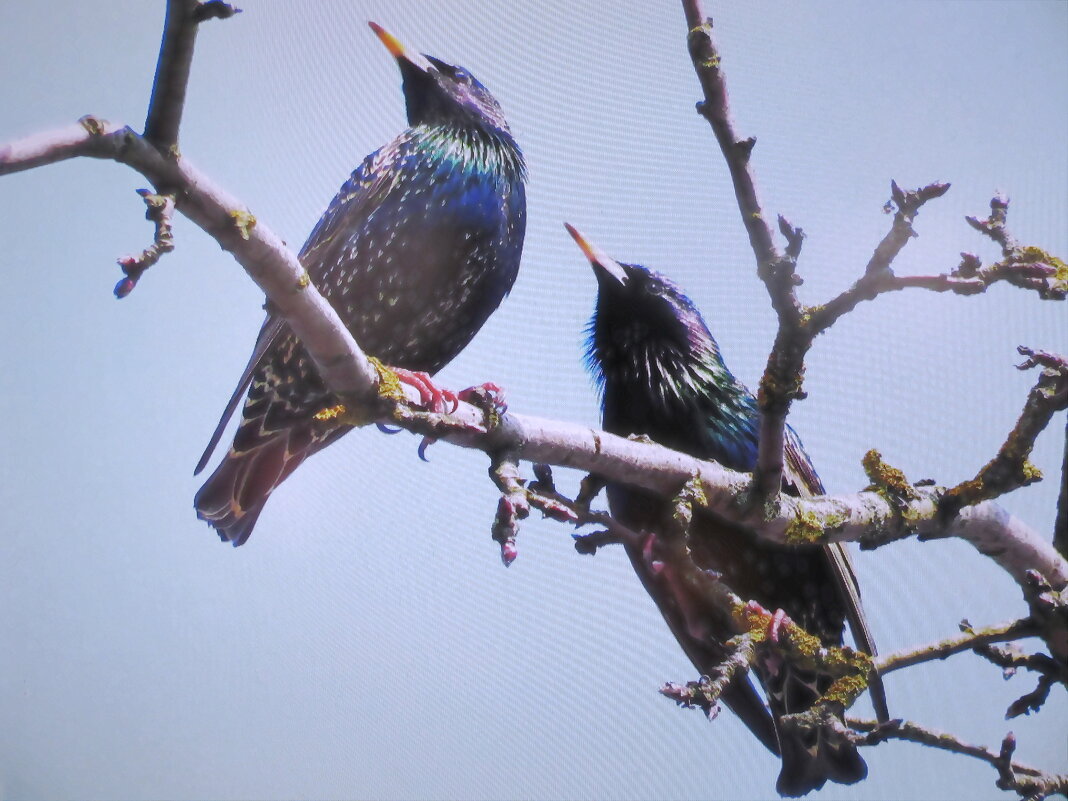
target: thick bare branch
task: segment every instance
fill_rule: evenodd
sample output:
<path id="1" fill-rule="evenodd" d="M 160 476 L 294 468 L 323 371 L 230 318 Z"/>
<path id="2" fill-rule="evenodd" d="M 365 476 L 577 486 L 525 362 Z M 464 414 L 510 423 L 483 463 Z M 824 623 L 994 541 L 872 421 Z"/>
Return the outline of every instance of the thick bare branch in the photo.
<path id="1" fill-rule="evenodd" d="M 129 128 L 86 116 L 75 125 L 0 146 L 0 176 L 80 156 L 109 159 L 126 164 L 145 176 L 159 192 L 162 186 L 175 194 L 177 210 L 193 221 L 231 253 L 266 294 L 271 304 L 283 315 L 313 357 L 326 383 L 342 396 L 368 397 L 377 385 L 378 374 L 327 301 L 317 292 L 296 257 L 272 231 L 258 222 L 245 206 L 212 182 L 185 158 L 169 158 Z"/>
<path id="2" fill-rule="evenodd" d="M 871 549 L 909 536 L 962 538 L 995 561 L 1028 593 L 1033 583 L 1027 572 L 1034 570 L 1043 575 L 1056 590 L 1068 586 L 1068 564 L 1041 535 L 991 501 L 963 508 L 949 521 L 940 510 L 941 488 L 917 485 L 911 498 L 899 499 L 877 489 L 850 495 L 829 495 L 810 498 L 782 497 L 779 509 L 773 514 L 736 502 L 750 487 L 750 476 L 673 451 L 655 443 L 622 438 L 593 428 L 509 412 L 491 429 L 485 425 L 483 410 L 462 402 L 449 416 L 405 409 L 381 422 L 397 422 L 413 432 L 490 453 L 503 449 L 514 450 L 521 459 L 578 469 L 670 497 L 689 481 L 696 478 L 710 512 L 744 526 L 765 540 L 786 544 L 857 542 Z"/>

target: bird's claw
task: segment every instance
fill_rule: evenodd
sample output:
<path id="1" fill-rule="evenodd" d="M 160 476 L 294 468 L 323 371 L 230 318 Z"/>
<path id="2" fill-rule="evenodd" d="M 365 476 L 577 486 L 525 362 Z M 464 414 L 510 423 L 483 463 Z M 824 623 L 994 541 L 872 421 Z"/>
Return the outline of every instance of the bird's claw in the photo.
<path id="1" fill-rule="evenodd" d="M 498 415 L 504 415 L 507 411 L 508 407 L 504 388 L 492 382 L 486 382 L 480 385 L 469 387 L 459 392 L 457 398 L 488 411 L 491 410 Z"/>
<path id="2" fill-rule="evenodd" d="M 420 396 L 420 405 L 427 410 L 434 413 L 450 413 L 456 410 L 459 401 L 457 395 L 449 390 L 437 387 L 426 372 L 405 370 L 404 368 L 390 367 L 400 381 L 416 389 Z"/>
<path id="3" fill-rule="evenodd" d="M 418 451 L 417 452 L 420 459 L 425 462 L 429 462 L 429 460 L 426 456 L 426 451 L 428 447 L 436 442 L 436 438 L 425 436 L 421 441 L 418 447 Z"/>

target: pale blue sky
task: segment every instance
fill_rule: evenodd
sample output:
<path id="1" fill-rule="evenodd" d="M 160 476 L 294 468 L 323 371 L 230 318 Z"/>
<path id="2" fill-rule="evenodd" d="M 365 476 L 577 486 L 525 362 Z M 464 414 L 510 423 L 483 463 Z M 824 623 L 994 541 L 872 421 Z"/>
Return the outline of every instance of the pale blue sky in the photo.
<path id="1" fill-rule="evenodd" d="M 506 571 L 488 534 L 496 502 L 483 455 L 438 445 L 422 465 L 412 436 L 357 432 L 305 464 L 270 501 L 248 545 L 233 551 L 193 516 L 194 464 L 247 358 L 262 316 L 259 290 L 209 238 L 183 219 L 176 224 L 177 251 L 151 270 L 128 300 L 114 300 L 115 257 L 143 248 L 149 235 L 135 173 L 112 163 L 76 162 L 0 179 L 0 254 L 4 270 L 0 602 L 0 798 L 283 797 L 470 798 L 769 798 L 777 765 L 729 713 L 710 724 L 656 694 L 660 684 L 694 675 L 619 552 L 577 557 L 566 528 L 532 519 L 522 529 L 519 560 Z M 364 23 L 373 18 L 415 48 L 469 68 L 499 97 L 530 163 L 529 224 L 524 263 L 513 295 L 440 380 L 455 388 L 491 379 L 506 386 L 514 410 L 594 424 L 597 398 L 581 366 L 583 328 L 592 307 L 595 282 L 561 224 L 569 219 L 611 254 L 671 273 L 699 303 L 734 372 L 755 386 L 775 329 L 716 145 L 692 106 L 698 98 L 679 3 L 377 2 L 247 3 L 241 17 L 202 30 L 183 127 L 183 151 L 296 248 L 351 168 L 404 127 L 397 68 Z M 712 4 L 740 129 L 759 138 L 753 161 L 766 207 L 805 228 L 802 298 L 814 303 L 849 285 L 890 223 L 881 210 L 892 177 L 907 187 L 948 179 L 954 188 L 920 214 L 916 239 L 896 265 L 901 272 L 945 272 L 964 250 L 997 256 L 962 220 L 985 211 L 995 189 L 1011 196 L 1010 225 L 1020 240 L 1067 254 L 1068 6 L 1061 2 L 888 3 Z M 863 487 L 860 455 L 873 446 L 912 477 L 954 482 L 975 473 L 1011 428 L 1034 376 L 1014 371 L 1016 345 L 1068 349 L 1066 308 L 1002 286 L 977 299 L 905 292 L 864 306 L 819 340 L 808 365 L 808 398 L 791 419 L 831 492 Z M 141 127 L 162 25 L 163 2 L 49 3 L 6 3 L 0 28 L 0 141 L 92 114 Z M 859 557 L 859 570 L 873 630 L 884 652 L 952 634 L 962 616 L 984 624 L 1024 613 L 1015 585 L 963 543 L 904 543 Z M 993 745 L 1013 728 L 1023 760 L 1065 771 L 1066 698 L 1059 688 L 1040 716 L 1005 723 L 1004 707 L 1034 685 L 1026 675 L 1005 683 L 996 668 L 963 656 L 887 678 L 892 713 Z M 871 778 L 855 788 L 828 787 L 818 798 L 995 798 L 993 770 L 912 744 L 866 749 Z M 1050 478 L 1005 502 L 1041 532 L 1052 528 L 1064 416 L 1040 439 L 1035 460 Z"/>

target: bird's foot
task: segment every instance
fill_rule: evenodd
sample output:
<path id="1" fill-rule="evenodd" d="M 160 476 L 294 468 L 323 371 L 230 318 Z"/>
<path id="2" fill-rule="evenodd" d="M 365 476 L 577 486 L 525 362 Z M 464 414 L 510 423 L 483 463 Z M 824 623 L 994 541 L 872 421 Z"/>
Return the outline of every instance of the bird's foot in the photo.
<path id="1" fill-rule="evenodd" d="M 491 382 L 486 382 L 480 385 L 472 386 L 460 391 L 457 396 L 459 400 L 472 404 L 482 410 L 486 418 L 487 428 L 495 428 L 500 422 L 501 417 L 507 412 L 508 406 L 503 388 L 495 383 Z"/>
<path id="2" fill-rule="evenodd" d="M 792 622 L 783 609 L 779 608 L 773 613 L 771 622 L 768 627 L 768 639 L 775 644 L 779 643 L 781 631 L 783 626 Z"/>
<path id="3" fill-rule="evenodd" d="M 379 391 L 381 396 L 401 402 L 408 401 L 403 386 L 407 384 L 415 389 L 419 396 L 418 404 L 422 410 L 437 414 L 447 414 L 456 410 L 459 400 L 456 394 L 447 389 L 441 388 L 434 384 L 426 372 L 409 370 L 404 368 L 386 366 L 372 358 L 372 362 L 378 371 L 380 380 Z M 427 462 L 426 449 L 437 440 L 432 437 L 425 437 L 421 440 L 418 450 L 419 459 Z M 379 425 L 380 430 L 386 433 L 396 433 L 393 429 Z"/>
<path id="4" fill-rule="evenodd" d="M 762 622 L 766 621 L 763 632 L 767 641 L 776 644 L 780 643 L 784 628 L 792 626 L 793 621 L 782 608 L 771 612 L 755 601 L 750 600 L 745 607 L 745 612 L 750 619 L 756 618 Z"/>
<path id="5" fill-rule="evenodd" d="M 459 400 L 456 394 L 449 390 L 436 386 L 426 372 L 407 370 L 403 368 L 391 367 L 389 369 L 401 383 L 411 386 L 419 393 L 421 406 L 426 410 L 435 413 L 450 413 L 456 410 Z"/>

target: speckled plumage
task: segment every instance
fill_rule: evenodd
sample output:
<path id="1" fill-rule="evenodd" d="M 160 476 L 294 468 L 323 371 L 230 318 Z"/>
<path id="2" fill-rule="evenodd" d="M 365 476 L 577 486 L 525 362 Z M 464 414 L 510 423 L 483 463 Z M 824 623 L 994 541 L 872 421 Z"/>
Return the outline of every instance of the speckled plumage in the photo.
<path id="1" fill-rule="evenodd" d="M 406 53 L 390 35 L 372 25 L 400 64 L 410 128 L 365 159 L 335 196 L 298 255 L 314 284 L 331 303 L 364 351 L 389 365 L 433 374 L 464 348 L 511 289 L 519 267 L 525 229 L 525 164 L 497 102 L 484 86 L 463 69 L 429 57 Z M 263 325 L 250 363 L 197 470 L 202 468 L 246 386 L 249 391 L 231 450 L 195 497 L 196 513 L 236 546 L 246 541 L 268 496 L 306 457 L 328 445 L 350 430 L 311 420 L 315 414 L 335 402 L 302 345 L 281 318 L 271 313 Z"/>
<path id="2" fill-rule="evenodd" d="M 668 447 L 748 473 L 756 465 L 759 417 L 755 398 L 724 364 L 717 344 L 696 307 L 674 282 L 641 266 L 616 263 L 572 231 L 594 266 L 600 290 L 589 330 L 588 364 L 601 389 L 604 430 L 621 435 L 643 434 Z M 694 558 L 703 568 L 719 572 L 730 589 L 770 610 L 780 609 L 827 645 L 841 645 L 847 618 L 861 648 L 874 651 L 859 603 L 859 592 L 846 552 L 840 546 L 797 548 L 761 543 L 749 533 L 699 512 L 694 520 L 703 535 L 690 541 Z M 771 716 L 747 678 L 737 678 L 722 699 L 771 750 L 782 755 L 783 766 L 777 787 L 783 795 L 799 795 L 822 786 L 827 779 L 850 784 L 866 776 L 866 766 L 854 747 L 801 742 L 781 732 L 777 722 L 784 713 L 806 710 L 829 683 L 787 667 L 756 671 L 771 706 Z M 724 658 L 723 644 L 733 633 L 727 619 L 712 622 L 713 632 L 702 641 L 688 630 L 683 609 L 661 608 L 666 619 L 693 663 L 705 673 Z M 621 485 L 608 486 L 611 513 L 634 530 L 656 531 L 668 511 L 665 500 Z M 823 488 L 794 431 L 787 430 L 785 491 L 795 494 L 822 494 Z M 646 587 L 653 593 L 658 580 L 637 548 L 629 548 L 631 561 Z M 885 709 L 880 687 L 875 690 L 877 707 Z"/>

